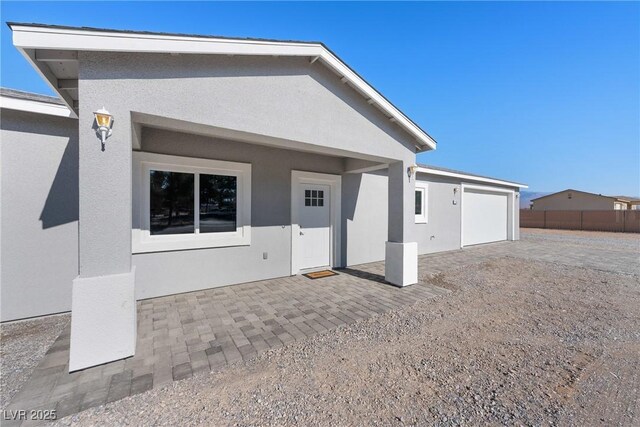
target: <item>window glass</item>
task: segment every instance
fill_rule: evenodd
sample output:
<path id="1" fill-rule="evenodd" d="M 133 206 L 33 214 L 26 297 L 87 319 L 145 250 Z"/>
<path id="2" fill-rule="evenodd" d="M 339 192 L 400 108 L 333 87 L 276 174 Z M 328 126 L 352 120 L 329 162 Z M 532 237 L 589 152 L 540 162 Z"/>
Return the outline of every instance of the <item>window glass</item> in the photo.
<path id="1" fill-rule="evenodd" d="M 415 214 L 418 215 L 422 215 L 422 209 L 423 205 L 422 202 L 423 192 L 420 190 L 416 190 L 415 193 Z"/>
<path id="2" fill-rule="evenodd" d="M 150 231 L 151 235 L 166 234 L 175 234 L 194 233 L 194 174 L 150 170 Z"/>
<path id="3" fill-rule="evenodd" d="M 236 231 L 237 211 L 237 177 L 231 176 L 200 174 L 200 216 L 199 225 L 200 233 L 231 232 Z"/>
<path id="4" fill-rule="evenodd" d="M 305 196 L 304 200 L 305 206 L 320 207 L 324 206 L 324 190 L 305 190 Z"/>

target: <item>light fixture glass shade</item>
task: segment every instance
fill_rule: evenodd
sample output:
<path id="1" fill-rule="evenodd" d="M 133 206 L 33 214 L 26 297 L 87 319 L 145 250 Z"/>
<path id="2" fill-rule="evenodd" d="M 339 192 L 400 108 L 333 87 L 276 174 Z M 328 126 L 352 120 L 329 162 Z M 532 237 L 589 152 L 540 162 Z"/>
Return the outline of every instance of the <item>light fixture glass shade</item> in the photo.
<path id="1" fill-rule="evenodd" d="M 108 111 L 103 108 L 93 113 L 95 117 L 97 123 L 99 127 L 105 127 L 110 128 L 111 126 L 112 116 Z"/>

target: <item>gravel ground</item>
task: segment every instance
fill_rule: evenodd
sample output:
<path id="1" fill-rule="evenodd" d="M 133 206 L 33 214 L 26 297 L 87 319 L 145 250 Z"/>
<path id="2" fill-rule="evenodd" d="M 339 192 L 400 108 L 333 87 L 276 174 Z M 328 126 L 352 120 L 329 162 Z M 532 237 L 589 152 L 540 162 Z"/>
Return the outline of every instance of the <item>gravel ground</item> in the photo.
<path id="1" fill-rule="evenodd" d="M 0 325 L 0 408 L 5 408 L 10 400 L 30 377 L 33 370 L 53 343 L 70 321 L 70 314 L 64 314 L 31 320 L 21 321 Z"/>
<path id="2" fill-rule="evenodd" d="M 611 248 L 640 251 L 640 234 L 634 233 L 620 233 L 591 231 L 559 230 L 527 228 L 520 230 L 522 238 L 532 242 L 542 241 L 557 242 L 564 244 L 583 245 L 605 249 Z"/>
<path id="3" fill-rule="evenodd" d="M 453 294 L 398 310 L 265 353 L 251 362 L 235 364 L 218 372 L 198 376 L 59 420 L 57 425 L 247 425 L 523 425 L 640 425 L 640 277 L 511 258 L 500 258 L 469 268 L 462 267 L 434 277 L 432 283 L 455 290 Z"/>

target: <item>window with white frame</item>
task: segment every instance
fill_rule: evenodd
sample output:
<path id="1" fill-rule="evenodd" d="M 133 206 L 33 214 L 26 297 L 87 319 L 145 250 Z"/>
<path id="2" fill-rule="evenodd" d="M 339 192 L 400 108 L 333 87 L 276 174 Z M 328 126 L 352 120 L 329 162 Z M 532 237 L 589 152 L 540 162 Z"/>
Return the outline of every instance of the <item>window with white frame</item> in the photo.
<path id="1" fill-rule="evenodd" d="M 427 223 L 428 215 L 428 188 L 426 184 L 416 185 L 415 192 L 415 223 Z"/>
<path id="2" fill-rule="evenodd" d="M 250 245 L 250 196 L 251 168 L 249 164 L 135 152 L 134 158 L 134 207 L 138 208 L 138 221 L 134 221 L 133 252 L 148 252 L 228 246 Z"/>

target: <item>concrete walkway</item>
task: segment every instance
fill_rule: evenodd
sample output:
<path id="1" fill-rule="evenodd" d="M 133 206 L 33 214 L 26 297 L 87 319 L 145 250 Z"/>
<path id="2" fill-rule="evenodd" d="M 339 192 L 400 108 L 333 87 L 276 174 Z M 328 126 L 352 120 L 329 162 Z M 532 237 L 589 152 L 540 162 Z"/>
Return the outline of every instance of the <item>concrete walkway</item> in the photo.
<path id="1" fill-rule="evenodd" d="M 446 271 L 453 266 L 458 267 L 506 256 L 640 275 L 640 239 L 630 238 L 625 240 L 601 238 L 594 234 L 585 237 L 561 236 L 536 231 L 523 231 L 523 240 L 482 245 L 445 253 L 420 256 L 419 261 L 421 284 L 399 289 L 383 282 L 384 262 L 378 262 L 341 270 L 338 276 L 315 280 L 299 276 L 268 280 L 146 300 L 138 303 L 138 333 L 135 357 L 68 374 L 69 329 L 62 333 L 41 362 L 24 388 L 16 394 L 6 410 L 56 409 L 58 419 L 70 414 L 190 377 L 196 373 L 219 369 L 227 364 L 252 357 L 269 349 L 393 309 L 447 293 L 444 289 L 427 284 L 429 277 Z M 12 425 L 7 420 L 2 425 Z"/>

